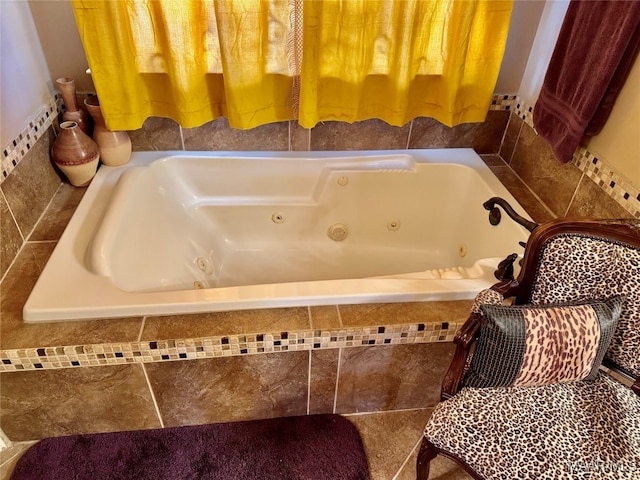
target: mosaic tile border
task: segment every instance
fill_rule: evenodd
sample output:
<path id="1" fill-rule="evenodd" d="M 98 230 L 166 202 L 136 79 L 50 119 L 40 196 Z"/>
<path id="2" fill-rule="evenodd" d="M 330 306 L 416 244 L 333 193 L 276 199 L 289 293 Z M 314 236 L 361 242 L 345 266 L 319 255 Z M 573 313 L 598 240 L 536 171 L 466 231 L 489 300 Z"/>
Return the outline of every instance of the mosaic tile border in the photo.
<path id="1" fill-rule="evenodd" d="M 0 183 L 6 179 L 11 172 L 35 144 L 36 142 L 53 122 L 62 108 L 62 97 L 57 93 L 55 96 L 51 97 L 48 103 L 42 107 L 27 125 L 23 129 L 16 138 L 3 148 L 0 158 L 0 164 L 2 175 L 0 179 Z"/>
<path id="2" fill-rule="evenodd" d="M 517 97 L 516 102 L 514 110 L 519 117 L 529 126 L 534 129 L 533 120 L 533 106 L 527 104 L 521 101 L 520 97 Z"/>
<path id="3" fill-rule="evenodd" d="M 573 156 L 572 163 L 577 166 L 580 170 L 626 210 L 632 214 L 635 218 L 640 218 L 640 189 L 634 186 L 624 178 L 613 170 L 610 166 L 596 156 L 584 147 L 578 147 Z"/>
<path id="4" fill-rule="evenodd" d="M 345 348 L 365 346 L 450 342 L 464 322 L 437 322 L 412 324 L 319 330 L 305 330 L 290 332 L 232 335 L 165 340 L 48 347 L 6 350 L 0 351 L 0 372 L 42 370 L 136 363 L 149 363 L 273 353 L 278 352 Z"/>
<path id="5" fill-rule="evenodd" d="M 491 104 L 489 110 L 504 110 L 515 111 L 514 108 L 517 102 L 518 96 L 516 95 L 498 94 L 494 94 L 492 98 Z"/>
<path id="6" fill-rule="evenodd" d="M 627 180 L 619 174 L 609 165 L 584 147 L 579 146 L 573 154 L 572 163 L 582 171 L 608 195 L 636 218 L 640 218 L 640 188 L 634 186 Z M 535 130 L 533 123 L 533 107 L 524 103 L 516 96 L 513 111 L 529 126 Z"/>

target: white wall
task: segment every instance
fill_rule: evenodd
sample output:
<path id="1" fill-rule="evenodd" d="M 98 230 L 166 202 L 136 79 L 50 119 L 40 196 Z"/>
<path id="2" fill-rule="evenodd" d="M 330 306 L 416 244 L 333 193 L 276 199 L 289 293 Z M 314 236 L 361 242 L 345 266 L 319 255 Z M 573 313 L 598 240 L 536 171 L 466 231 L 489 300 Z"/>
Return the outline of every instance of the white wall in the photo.
<path id="1" fill-rule="evenodd" d="M 537 33 L 539 23 L 546 3 L 540 0 L 514 0 L 510 27 L 501 68 L 495 89 L 495 93 L 506 94 L 518 94 L 520 86 L 529 57 L 529 53 Z"/>
<path id="2" fill-rule="evenodd" d="M 54 90 L 41 45 L 32 17 L 28 2 L 17 0 L 0 0 L 0 102 L 2 106 L 0 114 L 0 147 L 4 147 L 16 137 L 44 105 L 48 104 Z"/>
<path id="3" fill-rule="evenodd" d="M 94 92 L 95 88 L 90 75 L 86 73 L 88 64 L 75 21 L 73 10 L 69 0 L 28 0 L 39 37 L 44 49 L 44 54 L 52 80 L 62 77 L 74 77 L 77 92 Z"/>
<path id="4" fill-rule="evenodd" d="M 537 31 L 529 53 L 527 64 L 518 89 L 521 100 L 527 105 L 533 106 L 537 100 L 556 41 L 569 4 L 569 0 L 551 0 L 545 2 L 541 17 L 537 27 Z"/>

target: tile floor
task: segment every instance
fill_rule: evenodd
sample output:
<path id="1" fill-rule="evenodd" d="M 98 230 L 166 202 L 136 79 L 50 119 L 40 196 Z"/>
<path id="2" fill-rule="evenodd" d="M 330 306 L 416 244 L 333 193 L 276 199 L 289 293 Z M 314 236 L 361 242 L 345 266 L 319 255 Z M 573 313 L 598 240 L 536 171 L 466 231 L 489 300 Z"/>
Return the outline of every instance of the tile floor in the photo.
<path id="1" fill-rule="evenodd" d="M 422 435 L 422 430 L 431 412 L 431 408 L 411 410 L 348 415 L 346 416 L 360 431 L 369 462 L 371 480 L 408 480 L 415 479 L 415 462 Z M 34 442 L 20 442 L 0 452 L 0 480 L 9 480 L 11 472 L 20 457 Z M 452 462 L 447 459 L 439 457 L 432 464 L 430 480 L 465 480 L 471 478 L 464 473 Z"/>

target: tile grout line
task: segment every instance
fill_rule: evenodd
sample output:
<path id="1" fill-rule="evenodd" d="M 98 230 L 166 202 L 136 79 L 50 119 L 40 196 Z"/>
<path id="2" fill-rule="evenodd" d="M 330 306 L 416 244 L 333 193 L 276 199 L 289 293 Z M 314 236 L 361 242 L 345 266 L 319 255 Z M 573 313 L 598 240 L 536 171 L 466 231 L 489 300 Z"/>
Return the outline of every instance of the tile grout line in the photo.
<path id="1" fill-rule="evenodd" d="M 19 233 L 23 243 L 25 243 L 26 239 L 21 230 L 10 205 L 2 188 L 0 188 L 0 196 L 1 194 L 7 206 L 10 213 L 11 217 L 13 220 Z M 37 221 L 36 224 L 37 226 Z"/>
<path id="2" fill-rule="evenodd" d="M 421 443 L 422 441 L 422 435 L 421 437 L 411 450 L 400 467 L 399 469 L 393 477 L 392 480 L 397 480 L 407 464 L 412 457 L 414 453 Z"/>
<path id="3" fill-rule="evenodd" d="M 311 414 L 310 413 L 310 407 L 311 385 L 311 370 L 312 354 L 312 350 L 309 350 L 308 369 L 308 374 L 307 397 L 307 415 Z M 311 310 L 311 306 L 307 306 L 309 325 L 310 330 L 313 331 L 313 326 Z"/>
<path id="4" fill-rule="evenodd" d="M 511 120 L 512 113 L 510 110 L 508 120 L 505 127 L 503 131 L 502 137 L 499 143 L 497 154 L 502 157 L 500 153 L 504 144 L 504 142 L 507 136 L 507 134 Z"/>
<path id="5" fill-rule="evenodd" d="M 312 361 L 312 352 L 313 351 L 309 350 L 308 355 L 308 370 L 307 393 L 307 405 L 306 414 L 309 415 L 310 413 L 310 407 L 311 387 L 311 383 Z"/>
<path id="6" fill-rule="evenodd" d="M 576 185 L 575 189 L 565 211 L 562 217 L 566 217 L 577 195 L 578 191 L 579 188 L 585 176 L 586 175 L 584 171 L 581 171 L 582 174 L 579 180 Z"/>
<path id="7" fill-rule="evenodd" d="M 336 374 L 336 381 L 334 395 L 334 399 L 332 413 L 336 413 L 337 400 L 339 383 L 340 371 L 342 348 L 339 348 L 338 351 L 337 369 Z"/>
<path id="8" fill-rule="evenodd" d="M 143 315 L 139 332 L 137 338 L 136 342 L 139 343 L 141 342 L 142 334 L 145 326 L 146 318 L 148 317 L 144 316 Z"/>
<path id="9" fill-rule="evenodd" d="M 153 404 L 160 424 L 161 428 L 165 428 L 165 426 L 157 403 L 156 398 L 147 373 L 145 368 L 144 363 L 140 363 L 148 387 Z"/>
<path id="10" fill-rule="evenodd" d="M 1 429 L 0 430 L 0 452 L 10 447 L 11 447 L 13 442 L 7 437 Z M 7 461 L 6 459 L 5 462 L 0 462 L 0 467 L 5 464 Z"/>
<path id="11" fill-rule="evenodd" d="M 413 120 L 413 118 L 410 123 L 409 129 L 406 146 L 406 149 L 409 149 L 412 132 Z"/>
<path id="12" fill-rule="evenodd" d="M 180 135 L 181 146 L 183 151 L 185 151 L 186 150 L 185 145 L 183 131 L 182 125 L 178 124 Z"/>
<path id="13" fill-rule="evenodd" d="M 0 286 L 1 286 L 5 279 L 7 275 L 11 270 L 27 244 L 27 242 L 22 242 L 22 244 L 18 250 L 18 251 L 13 259 L 7 268 L 2 277 L 0 277 Z"/>
<path id="14" fill-rule="evenodd" d="M 21 456 L 27 450 L 25 449 L 26 450 L 21 450 L 16 452 L 4 461 L 5 462 L 0 463 L 0 468 L 4 467 L 7 465 L 18 456 Z"/>
<path id="15" fill-rule="evenodd" d="M 524 127 L 525 123 L 526 122 L 522 121 L 519 128 L 514 142 L 514 146 L 510 154 L 510 157 L 507 163 L 507 165 L 511 166 L 511 163 L 515 154 L 516 149 L 518 145 L 521 135 L 523 127 Z M 506 134 L 506 129 L 505 132 Z"/>
<path id="16" fill-rule="evenodd" d="M 60 189 L 62 188 L 63 182 L 61 182 L 36 222 L 27 236 L 24 235 L 14 215 L 10 205 L 6 198 L 4 192 L 0 187 L 0 193 L 3 197 L 13 220 L 20 235 L 22 240 L 22 244 L 15 256 L 0 279 L 1 284 L 28 243 L 43 243 L 46 241 L 32 242 L 28 240 L 29 237 L 35 230 L 45 214 L 51 205 Z M 56 242 L 59 240 L 53 240 L 50 242 Z"/>
<path id="17" fill-rule="evenodd" d="M 341 315 L 340 309 L 338 305 L 335 306 L 337 313 L 339 324 L 341 329 L 345 328 L 343 322 Z"/>
<path id="18" fill-rule="evenodd" d="M 363 411 L 347 413 L 343 413 L 340 415 L 347 417 L 354 417 L 367 415 L 380 414 L 384 414 L 392 412 L 411 412 L 423 410 L 433 410 L 436 406 L 429 406 L 427 407 L 415 407 L 401 408 L 390 410 L 383 410 Z"/>
<path id="19" fill-rule="evenodd" d="M 0 278 L 0 286 L 7 275 L 11 270 L 17 260 L 24 249 L 27 243 L 24 239 L 23 235 L 17 223 L 15 223 L 15 217 L 13 217 L 13 213 L 10 207 L 8 207 L 9 210 L 22 240 L 20 247 L 16 253 L 14 257 L 8 266 L 4 273 Z M 2 192 L 3 198 L 5 193 Z M 2 190 L 0 187 L 0 193 Z M 6 202 L 6 196 L 5 199 Z"/>
<path id="20" fill-rule="evenodd" d="M 506 165 L 516 177 L 525 187 L 529 192 L 542 206 L 548 213 L 552 215 L 553 218 L 557 218 L 557 216 L 546 204 L 529 186 L 511 166 L 510 164 L 505 162 Z"/>

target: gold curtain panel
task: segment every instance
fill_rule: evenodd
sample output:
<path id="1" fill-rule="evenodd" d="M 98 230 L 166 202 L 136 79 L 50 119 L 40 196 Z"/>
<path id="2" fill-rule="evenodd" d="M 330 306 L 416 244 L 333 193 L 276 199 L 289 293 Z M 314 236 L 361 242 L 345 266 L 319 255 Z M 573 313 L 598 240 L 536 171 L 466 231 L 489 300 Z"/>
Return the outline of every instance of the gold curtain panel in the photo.
<path id="1" fill-rule="evenodd" d="M 419 116 L 433 117 L 447 125 L 483 121 L 490 103 L 504 51 L 513 0 L 261 0 L 173 0 L 119 1 L 73 0 L 73 8 L 105 119 L 110 130 L 139 129 L 148 116 L 170 117 L 184 127 L 196 127 L 221 116 L 227 117 L 232 127 L 245 129 L 272 122 L 296 119 L 307 129 L 324 120 L 353 122 L 376 117 L 398 127 Z"/>

